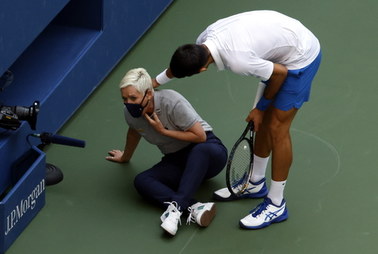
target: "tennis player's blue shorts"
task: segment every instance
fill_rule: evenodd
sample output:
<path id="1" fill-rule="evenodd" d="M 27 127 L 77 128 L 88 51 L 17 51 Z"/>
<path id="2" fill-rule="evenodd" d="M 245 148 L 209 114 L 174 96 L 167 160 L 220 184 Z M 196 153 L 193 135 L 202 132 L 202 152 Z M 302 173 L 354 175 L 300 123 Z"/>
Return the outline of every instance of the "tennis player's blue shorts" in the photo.
<path id="1" fill-rule="evenodd" d="M 273 102 L 273 106 L 278 109 L 286 111 L 295 108 L 299 109 L 303 104 L 305 102 L 309 100 L 312 82 L 318 70 L 321 60 L 322 55 L 320 51 L 317 57 L 312 63 L 305 67 L 301 69 L 293 70 L 289 70 L 287 77 L 282 86 L 280 90 L 277 94 Z"/>

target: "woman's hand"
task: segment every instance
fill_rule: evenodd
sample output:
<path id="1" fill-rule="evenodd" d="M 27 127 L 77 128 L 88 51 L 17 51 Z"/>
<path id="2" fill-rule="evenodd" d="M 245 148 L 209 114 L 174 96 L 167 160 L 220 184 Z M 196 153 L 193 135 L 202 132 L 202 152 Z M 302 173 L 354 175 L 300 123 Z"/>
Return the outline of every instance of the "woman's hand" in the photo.
<path id="1" fill-rule="evenodd" d="M 149 123 L 158 133 L 163 134 L 164 131 L 166 130 L 160 120 L 155 112 L 151 115 L 145 114 L 144 116 Z"/>
<path id="2" fill-rule="evenodd" d="M 124 151 L 118 150 L 112 150 L 108 152 L 109 156 L 106 157 L 106 161 L 107 160 L 120 163 L 124 163 L 129 161 L 129 160 L 124 158 L 123 155 L 124 155 Z"/>
<path id="3" fill-rule="evenodd" d="M 150 116 L 146 114 L 144 115 L 146 119 L 156 131 L 162 135 L 170 137 L 178 140 L 190 142 L 194 143 L 198 143 L 205 142 L 207 138 L 206 134 L 203 128 L 199 122 L 196 122 L 192 127 L 185 131 L 175 130 L 169 130 L 165 128 L 158 117 L 156 113 L 154 113 Z"/>

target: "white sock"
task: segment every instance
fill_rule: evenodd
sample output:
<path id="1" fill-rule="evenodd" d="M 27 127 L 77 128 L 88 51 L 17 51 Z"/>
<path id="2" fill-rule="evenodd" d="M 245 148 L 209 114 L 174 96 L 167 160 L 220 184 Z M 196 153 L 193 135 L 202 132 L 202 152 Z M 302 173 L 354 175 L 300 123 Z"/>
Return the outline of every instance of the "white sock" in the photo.
<path id="1" fill-rule="evenodd" d="M 267 165 L 269 161 L 269 156 L 265 158 L 260 157 L 256 155 L 254 155 L 254 160 L 253 169 L 251 177 L 251 181 L 255 183 L 259 181 L 265 177 Z"/>
<path id="2" fill-rule="evenodd" d="M 272 203 L 278 206 L 280 206 L 282 202 L 283 199 L 284 189 L 286 185 L 286 180 L 284 181 L 277 181 L 271 180 L 271 183 L 269 192 L 267 196 L 270 200 L 271 198 Z"/>

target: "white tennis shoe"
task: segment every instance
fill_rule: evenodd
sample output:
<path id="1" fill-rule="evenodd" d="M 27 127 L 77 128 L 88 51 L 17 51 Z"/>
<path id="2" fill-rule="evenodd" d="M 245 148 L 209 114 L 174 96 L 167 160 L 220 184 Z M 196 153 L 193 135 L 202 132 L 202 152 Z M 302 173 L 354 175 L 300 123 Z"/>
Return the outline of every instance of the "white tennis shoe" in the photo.
<path id="1" fill-rule="evenodd" d="M 250 180 L 249 181 L 248 186 L 239 197 L 232 195 L 231 194 L 227 187 L 218 190 L 213 193 L 213 199 L 219 201 L 230 201 L 240 199 L 247 199 L 260 198 L 265 197 L 268 193 L 268 189 L 266 185 L 266 179 L 264 178 L 259 181 L 255 183 Z"/>
<path id="2" fill-rule="evenodd" d="M 280 206 L 275 206 L 269 198 L 265 198 L 263 203 L 262 203 L 252 210 L 249 215 L 240 220 L 239 224 L 242 228 L 249 229 L 258 229 L 266 227 L 273 223 L 282 222 L 288 218 L 288 212 L 286 206 L 286 202 L 287 201 L 283 200 Z"/>
<path id="3" fill-rule="evenodd" d="M 216 207 L 215 203 L 210 202 L 208 203 L 203 203 L 197 202 L 197 203 L 188 208 L 189 214 L 187 221 L 187 224 L 190 224 L 192 222 L 196 223 L 200 226 L 203 227 L 207 227 L 211 222 L 215 216 L 216 214 Z"/>
<path id="4" fill-rule="evenodd" d="M 162 214 L 160 218 L 162 222 L 161 227 L 167 232 L 172 235 L 175 235 L 178 229 L 179 222 L 181 226 L 181 219 L 180 219 L 182 212 L 180 212 L 177 202 L 173 201 L 174 202 L 164 202 L 168 204 L 170 204 L 169 205 L 166 211 Z"/>

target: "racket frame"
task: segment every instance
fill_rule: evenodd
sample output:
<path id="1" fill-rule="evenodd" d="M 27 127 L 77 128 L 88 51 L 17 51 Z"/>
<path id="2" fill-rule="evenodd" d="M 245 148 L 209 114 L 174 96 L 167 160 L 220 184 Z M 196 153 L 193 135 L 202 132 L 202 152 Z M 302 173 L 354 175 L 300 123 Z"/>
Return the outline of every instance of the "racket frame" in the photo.
<path id="1" fill-rule="evenodd" d="M 247 125 L 245 129 L 240 137 L 236 142 L 232 148 L 230 154 L 228 158 L 226 170 L 226 181 L 227 187 L 233 197 L 234 196 L 239 197 L 247 187 L 253 170 L 254 140 L 254 125 L 252 121 L 247 124 Z M 232 160 L 234 156 L 236 150 L 239 145 L 244 139 L 248 142 L 250 149 L 250 155 L 249 170 L 245 179 L 241 184 L 242 188 L 238 188 L 239 192 L 235 192 L 235 190 L 232 186 L 231 180 L 232 170 Z M 249 133 L 248 137 L 246 137 L 248 132 L 250 132 Z"/>

